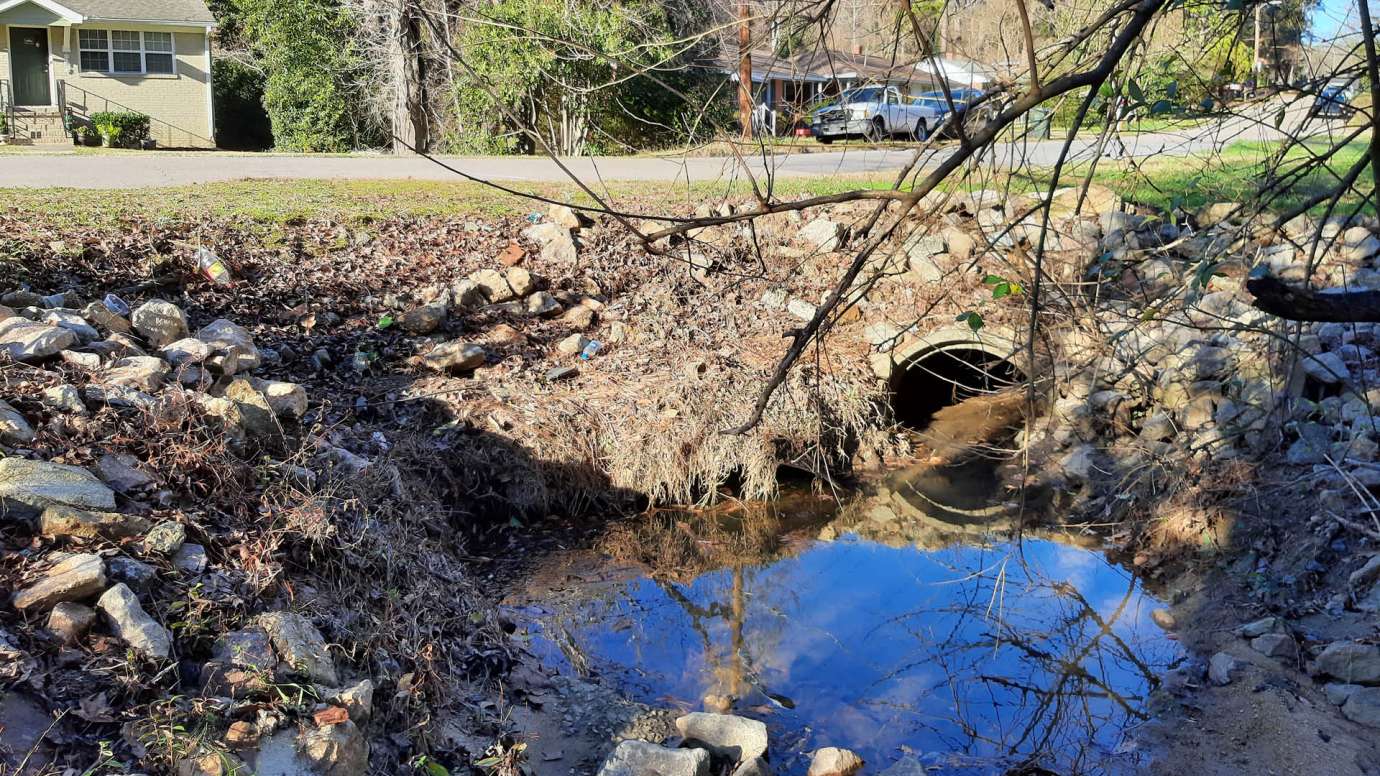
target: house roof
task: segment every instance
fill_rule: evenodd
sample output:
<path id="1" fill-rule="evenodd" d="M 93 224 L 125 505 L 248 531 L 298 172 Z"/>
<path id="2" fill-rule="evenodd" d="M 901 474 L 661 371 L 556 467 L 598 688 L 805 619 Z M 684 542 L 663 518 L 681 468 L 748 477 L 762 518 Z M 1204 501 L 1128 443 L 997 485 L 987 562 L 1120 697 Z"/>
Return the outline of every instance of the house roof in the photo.
<path id="1" fill-rule="evenodd" d="M 808 82 L 829 82 L 835 80 L 855 80 L 883 83 L 907 83 L 918 79 L 933 80 L 933 76 L 922 72 L 917 75 L 915 61 L 895 61 L 890 57 L 868 54 L 854 54 L 830 50 L 816 49 L 791 56 L 780 56 L 768 50 L 751 50 L 753 81 L 760 82 L 767 79 L 781 79 Z M 721 52 L 710 66 L 728 73 L 737 72 L 737 51 L 727 50 Z"/>
<path id="2" fill-rule="evenodd" d="M 184 24 L 211 26 L 215 24 L 215 18 L 202 0 L 0 0 L 0 11 L 28 4 L 39 6 L 72 23 L 86 23 L 115 21 Z"/>

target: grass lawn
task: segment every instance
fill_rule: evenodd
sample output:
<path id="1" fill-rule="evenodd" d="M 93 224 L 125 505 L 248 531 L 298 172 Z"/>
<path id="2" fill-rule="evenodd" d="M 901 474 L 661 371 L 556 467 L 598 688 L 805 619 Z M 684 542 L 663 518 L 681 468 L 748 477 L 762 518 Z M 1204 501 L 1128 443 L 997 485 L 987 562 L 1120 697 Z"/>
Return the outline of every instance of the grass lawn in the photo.
<path id="1" fill-rule="evenodd" d="M 1126 199 L 1163 210 L 1178 206 L 1191 211 L 1210 203 L 1252 199 L 1270 177 L 1296 168 L 1311 156 L 1324 153 L 1332 146 L 1327 140 L 1308 140 L 1291 150 L 1282 160 L 1275 158 L 1279 146 L 1272 143 L 1239 142 L 1214 155 L 1125 161 L 1103 160 L 1098 163 L 1094 180 L 1115 190 Z M 1330 191 L 1350 167 L 1365 154 L 1368 141 L 1364 139 L 1347 144 L 1322 165 L 1292 183 L 1285 190 L 1273 192 L 1268 211 L 1285 212 L 1320 194 Z M 1048 172 L 1022 176 L 1011 184 L 1013 189 L 1030 189 L 1048 186 Z M 1087 164 L 1067 168 L 1061 177 L 1060 186 L 1080 184 L 1087 172 Z M 1360 197 L 1353 191 L 1340 198 L 1336 213 L 1350 213 L 1360 202 Z M 1364 192 L 1370 190 L 1368 172 L 1357 183 Z M 1321 215 L 1326 209 L 1326 205 L 1317 205 L 1310 212 Z M 1375 213 L 1373 204 L 1365 212 Z"/>

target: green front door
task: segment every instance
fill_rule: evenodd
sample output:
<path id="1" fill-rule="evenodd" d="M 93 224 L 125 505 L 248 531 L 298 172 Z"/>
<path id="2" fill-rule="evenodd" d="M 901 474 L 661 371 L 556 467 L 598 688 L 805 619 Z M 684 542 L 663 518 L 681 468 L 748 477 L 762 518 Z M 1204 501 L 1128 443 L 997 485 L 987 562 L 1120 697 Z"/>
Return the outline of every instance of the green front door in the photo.
<path id="1" fill-rule="evenodd" d="M 49 77 L 49 54 L 47 30 L 42 28 L 24 28 L 10 27 L 10 54 L 13 82 L 14 104 L 22 106 L 46 106 L 52 104 Z"/>

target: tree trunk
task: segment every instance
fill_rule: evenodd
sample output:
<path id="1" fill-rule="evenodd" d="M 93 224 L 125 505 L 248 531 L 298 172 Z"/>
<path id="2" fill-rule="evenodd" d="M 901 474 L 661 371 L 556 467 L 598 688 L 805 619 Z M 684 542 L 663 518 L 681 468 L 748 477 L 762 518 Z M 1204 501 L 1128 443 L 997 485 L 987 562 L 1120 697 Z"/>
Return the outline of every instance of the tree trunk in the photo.
<path id="1" fill-rule="evenodd" d="M 753 136 L 752 116 L 753 112 L 752 79 L 752 66 L 750 50 L 750 10 L 746 0 L 740 0 L 738 7 L 738 77 L 739 81 L 738 94 L 739 113 L 743 140 L 751 140 Z"/>
<path id="2" fill-rule="evenodd" d="M 420 151 L 430 151 L 431 141 L 426 107 L 425 82 L 426 74 L 423 53 L 421 22 L 415 6 L 416 0 L 397 0 L 390 58 L 393 69 L 393 82 L 394 102 L 392 114 L 395 153 L 403 153 L 413 149 Z"/>

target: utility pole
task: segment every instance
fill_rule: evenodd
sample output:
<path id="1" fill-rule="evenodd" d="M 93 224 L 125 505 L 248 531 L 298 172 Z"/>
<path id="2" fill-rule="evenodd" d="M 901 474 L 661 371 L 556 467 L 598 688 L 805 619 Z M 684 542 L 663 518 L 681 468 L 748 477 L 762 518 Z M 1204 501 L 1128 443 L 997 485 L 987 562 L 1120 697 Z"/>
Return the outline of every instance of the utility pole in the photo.
<path id="1" fill-rule="evenodd" d="M 738 102 L 743 141 L 750 141 L 753 137 L 752 117 L 753 113 L 752 74 L 752 66 L 750 50 L 750 12 L 747 0 L 739 0 L 738 9 L 738 47 L 739 51 L 738 74 L 739 85 L 738 90 Z"/>

